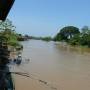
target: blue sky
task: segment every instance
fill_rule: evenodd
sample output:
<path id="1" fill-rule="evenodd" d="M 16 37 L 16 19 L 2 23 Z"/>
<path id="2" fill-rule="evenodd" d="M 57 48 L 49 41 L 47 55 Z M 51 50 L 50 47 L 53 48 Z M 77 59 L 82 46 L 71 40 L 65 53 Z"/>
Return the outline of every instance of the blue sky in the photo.
<path id="1" fill-rule="evenodd" d="M 73 25 L 80 28 L 86 25 L 89 26 L 90 26 L 90 0 L 16 0 L 13 7 L 10 12 L 8 16 L 9 19 L 13 21 L 13 24 L 17 27 L 16 30 L 18 32 L 23 34 L 27 34 L 35 36 L 53 36 L 63 27 L 69 25 Z"/>

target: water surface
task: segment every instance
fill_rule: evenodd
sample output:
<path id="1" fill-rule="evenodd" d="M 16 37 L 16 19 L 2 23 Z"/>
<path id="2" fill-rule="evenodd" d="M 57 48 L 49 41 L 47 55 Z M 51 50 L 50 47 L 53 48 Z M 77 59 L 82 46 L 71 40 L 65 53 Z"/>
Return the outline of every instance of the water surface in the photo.
<path id="1" fill-rule="evenodd" d="M 22 72 L 26 72 L 33 76 L 33 79 L 17 75 L 14 75 L 15 84 L 16 90 L 90 90 L 90 57 L 89 50 L 84 51 L 80 49 L 72 48 L 65 46 L 60 45 L 55 43 L 56 42 L 47 42 L 36 40 L 32 40 L 28 41 L 22 42 L 24 49 L 22 54 L 23 58 L 23 62 L 21 66 L 17 67 Z M 45 85 L 44 83 L 38 81 L 38 79 L 43 80 L 47 82 L 49 83 Z M 24 58 L 29 58 L 30 60 L 29 62 L 25 61 Z"/>

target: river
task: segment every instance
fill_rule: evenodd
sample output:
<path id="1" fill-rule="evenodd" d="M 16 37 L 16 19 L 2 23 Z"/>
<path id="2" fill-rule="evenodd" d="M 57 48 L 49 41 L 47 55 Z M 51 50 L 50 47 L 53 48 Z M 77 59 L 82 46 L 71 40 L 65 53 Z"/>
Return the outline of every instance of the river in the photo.
<path id="1" fill-rule="evenodd" d="M 38 40 L 29 40 L 31 41 L 26 41 L 22 42 L 22 44 L 24 47 L 22 54 L 23 58 L 22 64 L 19 66 L 17 66 L 20 72 L 25 72 L 30 73 L 28 74 L 32 76 L 31 77 L 27 77 L 18 75 L 13 75 L 15 86 L 16 90 L 90 90 L 90 54 L 88 48 L 86 51 L 78 50 L 75 48 L 71 48 L 57 44 L 54 42 L 46 42 Z M 28 59 L 29 57 L 30 61 L 24 60 L 27 59 Z"/>

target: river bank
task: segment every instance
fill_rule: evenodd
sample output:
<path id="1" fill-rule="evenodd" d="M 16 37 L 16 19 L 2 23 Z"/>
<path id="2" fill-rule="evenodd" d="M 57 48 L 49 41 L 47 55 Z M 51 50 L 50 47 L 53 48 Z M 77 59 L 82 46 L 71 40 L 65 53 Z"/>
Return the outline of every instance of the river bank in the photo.
<path id="1" fill-rule="evenodd" d="M 55 42 L 55 44 L 63 49 L 65 49 L 67 52 L 67 50 L 70 51 L 74 51 L 78 52 L 82 54 L 89 54 L 90 52 L 90 48 L 86 46 L 84 46 L 74 45 L 74 46 L 69 44 L 65 42 Z"/>

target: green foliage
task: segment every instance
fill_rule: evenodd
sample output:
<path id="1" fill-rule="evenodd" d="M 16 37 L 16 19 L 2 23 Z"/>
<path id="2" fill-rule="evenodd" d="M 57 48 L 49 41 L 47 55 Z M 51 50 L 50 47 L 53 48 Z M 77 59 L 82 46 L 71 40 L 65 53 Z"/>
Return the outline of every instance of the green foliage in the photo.
<path id="1" fill-rule="evenodd" d="M 40 37 L 30 36 L 31 39 L 40 40 L 49 41 L 53 40 L 52 37 L 49 36 L 45 37 Z"/>
<path id="2" fill-rule="evenodd" d="M 59 33 L 52 39 L 55 41 L 60 41 L 65 40 L 66 42 L 67 38 L 67 36 L 66 38 L 63 34 Z"/>
<path id="3" fill-rule="evenodd" d="M 67 42 L 72 45 L 77 45 L 86 46 L 90 47 L 90 30 L 88 26 L 84 26 L 81 30 L 81 33 L 80 33 L 78 28 L 72 26 L 69 26 L 62 28 L 58 34 L 54 37 L 54 41 L 62 41 L 63 40 Z"/>
<path id="4" fill-rule="evenodd" d="M 7 20 L 3 22 L 1 20 L 0 23 L 0 35 L 5 38 L 6 38 L 6 40 L 9 46 L 10 45 L 15 47 L 20 44 L 18 43 L 17 39 L 17 35 L 15 31 L 15 25 L 14 27 L 12 23 L 8 18 Z"/>
<path id="5" fill-rule="evenodd" d="M 90 34 L 83 34 L 80 40 L 80 43 L 81 45 L 90 47 Z"/>
<path id="6" fill-rule="evenodd" d="M 60 41 L 64 40 L 67 41 L 73 37 L 75 37 L 73 36 L 80 33 L 78 28 L 73 26 L 68 26 L 63 28 L 60 30 L 60 31 L 54 38 L 55 41 Z"/>
<path id="7" fill-rule="evenodd" d="M 90 30 L 88 26 L 84 26 L 81 30 L 82 30 L 81 34 L 80 45 L 86 46 L 90 47 Z"/>
<path id="8" fill-rule="evenodd" d="M 80 40 L 81 40 L 80 34 L 77 34 L 69 40 L 69 44 L 72 45 L 79 45 L 80 44 Z"/>
<path id="9" fill-rule="evenodd" d="M 18 45 L 17 37 L 15 35 L 11 35 L 9 38 L 8 43 L 9 45 L 16 46 Z"/>
<path id="10" fill-rule="evenodd" d="M 8 19 L 7 19 L 3 22 L 4 21 L 0 21 L 0 29 L 1 31 L 9 29 L 10 30 L 14 31 L 15 30 L 15 26 L 13 26 L 12 21 L 11 21 Z"/>
<path id="11" fill-rule="evenodd" d="M 69 43 L 72 45 L 77 45 L 86 46 L 90 47 L 90 34 L 79 34 L 81 35 L 76 35 L 71 39 L 70 39 Z"/>
<path id="12" fill-rule="evenodd" d="M 41 40 L 47 41 L 51 41 L 53 39 L 49 36 L 47 37 L 41 37 Z"/>
<path id="13" fill-rule="evenodd" d="M 70 39 L 76 34 L 80 33 L 78 28 L 73 26 L 68 26 L 66 27 L 65 27 L 60 30 L 60 34 L 61 34 L 68 39 Z"/>

